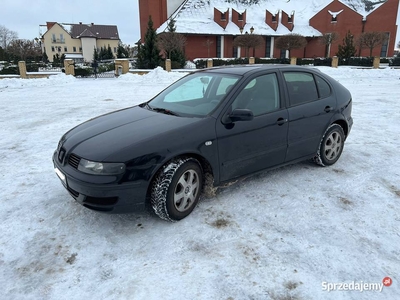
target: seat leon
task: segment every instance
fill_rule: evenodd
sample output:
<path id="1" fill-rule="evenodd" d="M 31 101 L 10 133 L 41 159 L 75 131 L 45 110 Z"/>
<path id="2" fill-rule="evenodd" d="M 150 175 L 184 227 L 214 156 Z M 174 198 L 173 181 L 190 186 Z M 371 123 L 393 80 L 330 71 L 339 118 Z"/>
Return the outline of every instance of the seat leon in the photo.
<path id="1" fill-rule="evenodd" d="M 148 205 L 160 218 L 170 221 L 181 220 L 190 214 L 204 191 L 261 171 L 310 159 L 322 166 L 332 165 L 339 159 L 352 126 L 352 98 L 350 92 L 338 82 L 314 68 L 278 65 L 270 66 L 253 65 L 204 69 L 189 74 L 171 85 L 147 102 L 97 117 L 75 127 L 63 135 L 53 156 L 55 171 L 66 189 L 77 202 L 90 209 L 103 212 L 124 213 L 142 210 Z"/>

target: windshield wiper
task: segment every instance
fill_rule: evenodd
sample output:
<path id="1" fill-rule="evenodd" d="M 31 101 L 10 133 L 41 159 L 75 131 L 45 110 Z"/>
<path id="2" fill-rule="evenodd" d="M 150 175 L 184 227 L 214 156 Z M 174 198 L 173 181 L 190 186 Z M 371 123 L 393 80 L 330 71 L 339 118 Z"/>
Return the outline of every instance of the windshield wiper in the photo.
<path id="1" fill-rule="evenodd" d="M 167 109 L 163 108 L 156 107 L 152 107 L 147 104 L 147 107 L 154 111 L 159 112 L 170 115 L 179 116 L 179 114 L 177 114 L 177 113 Z"/>

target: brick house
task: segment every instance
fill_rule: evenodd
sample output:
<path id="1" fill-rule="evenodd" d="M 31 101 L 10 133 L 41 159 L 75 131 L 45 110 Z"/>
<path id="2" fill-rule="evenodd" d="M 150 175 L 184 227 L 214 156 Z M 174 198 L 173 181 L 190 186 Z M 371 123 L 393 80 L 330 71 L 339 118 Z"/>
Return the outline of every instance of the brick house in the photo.
<path id="1" fill-rule="evenodd" d="M 326 53 L 326 46 L 321 43 L 319 38 L 324 34 L 336 32 L 340 38 L 331 45 L 330 55 L 335 55 L 339 46 L 349 29 L 356 39 L 362 32 L 374 31 L 385 32 L 388 38 L 385 44 L 374 49 L 373 56 L 393 56 L 395 46 L 397 27 L 396 22 L 399 0 L 368 1 L 364 0 L 317 0 L 310 3 L 303 1 L 256 0 L 139 0 L 139 7 L 141 35 L 143 41 L 147 28 L 148 18 L 150 14 L 157 32 L 162 32 L 166 30 L 169 19 L 174 19 L 178 32 L 184 34 L 187 39 L 185 53 L 188 59 L 211 57 L 227 58 L 232 57 L 242 57 L 246 54 L 240 49 L 233 47 L 233 41 L 239 34 L 252 33 L 262 35 L 264 39 L 264 44 L 253 50 L 252 54 L 257 57 L 282 57 L 288 54 L 281 51 L 274 46 L 275 39 L 280 36 L 291 33 L 297 33 L 305 36 L 308 42 L 307 46 L 303 49 L 292 50 L 291 55 L 295 57 L 324 57 Z M 369 49 L 359 49 L 359 56 L 369 56 Z"/>
<path id="2" fill-rule="evenodd" d="M 118 44 L 120 40 L 117 26 L 113 25 L 98 25 L 93 23 L 89 24 L 69 24 L 53 22 L 47 22 L 47 25 L 40 25 L 40 29 L 46 31 L 41 37 L 42 52 L 46 52 L 50 62 L 53 62 L 53 56 L 59 53 L 59 57 L 63 54 L 69 54 L 74 57 L 82 59 L 87 62 L 92 61 L 95 47 L 99 52 L 101 47 L 106 48 L 110 46 L 116 57 Z"/>

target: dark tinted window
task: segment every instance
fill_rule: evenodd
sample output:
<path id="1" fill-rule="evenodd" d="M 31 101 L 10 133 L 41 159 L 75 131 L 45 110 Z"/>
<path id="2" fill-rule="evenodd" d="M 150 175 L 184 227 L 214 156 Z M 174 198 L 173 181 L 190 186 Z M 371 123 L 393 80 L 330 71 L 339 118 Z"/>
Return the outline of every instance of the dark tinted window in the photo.
<path id="1" fill-rule="evenodd" d="M 289 94 L 290 101 L 290 105 L 296 105 L 316 100 L 318 99 L 318 95 L 317 90 L 314 79 L 312 74 L 308 73 L 298 72 L 285 72 L 284 76 L 287 86 Z"/>
<path id="2" fill-rule="evenodd" d="M 331 93 L 331 90 L 329 85 L 325 80 L 320 77 L 316 75 L 315 77 L 317 84 L 319 92 L 319 98 L 324 98 L 328 97 Z"/>
<path id="3" fill-rule="evenodd" d="M 269 74 L 260 76 L 250 81 L 240 93 L 235 100 L 233 104 L 233 108 L 242 108 L 251 110 L 255 116 L 257 116 L 274 111 L 280 108 L 280 103 L 279 88 L 277 78 L 275 73 Z"/>

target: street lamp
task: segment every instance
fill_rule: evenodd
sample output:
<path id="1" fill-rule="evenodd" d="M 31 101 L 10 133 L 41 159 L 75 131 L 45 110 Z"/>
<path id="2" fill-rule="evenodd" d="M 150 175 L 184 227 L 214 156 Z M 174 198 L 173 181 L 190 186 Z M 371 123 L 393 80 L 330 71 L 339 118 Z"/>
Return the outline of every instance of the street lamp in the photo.
<path id="1" fill-rule="evenodd" d="M 254 30 L 254 29 L 253 25 L 250 29 L 250 33 L 253 34 Z"/>
<path id="2" fill-rule="evenodd" d="M 243 27 L 241 27 L 239 28 L 241 35 L 243 32 Z"/>

